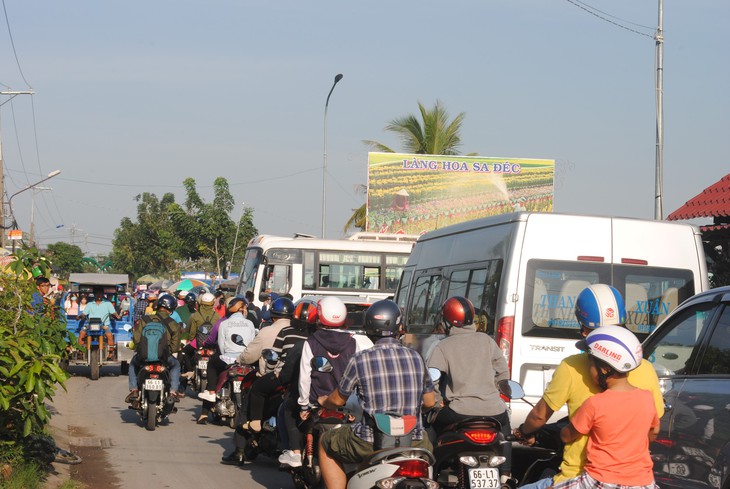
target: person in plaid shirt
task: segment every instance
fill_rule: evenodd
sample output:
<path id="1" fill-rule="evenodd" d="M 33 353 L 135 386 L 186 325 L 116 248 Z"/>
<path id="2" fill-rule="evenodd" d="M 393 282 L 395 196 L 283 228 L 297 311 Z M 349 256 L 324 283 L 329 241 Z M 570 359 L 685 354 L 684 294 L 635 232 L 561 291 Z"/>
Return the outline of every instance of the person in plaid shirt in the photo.
<path id="1" fill-rule="evenodd" d="M 402 314 L 397 304 L 389 299 L 375 302 L 367 311 L 365 317 L 365 332 L 375 343 L 372 348 L 357 353 L 349 362 L 338 387 L 328 396 L 322 396 L 317 400 L 321 406 L 333 410 L 344 405 L 351 393 L 357 391 L 358 399 L 366 417 L 378 413 L 396 413 L 400 415 L 414 415 L 418 423 L 412 433 L 412 446 L 431 450 L 432 446 L 421 424 L 421 408 L 430 409 L 435 405 L 434 387 L 423 360 L 415 350 L 402 346 L 398 340 L 402 324 Z M 342 464 L 362 463 L 373 451 L 373 430 L 365 423 L 357 423 L 325 432 L 320 439 L 319 460 L 323 479 L 328 489 L 344 489 L 346 485 L 346 475 Z"/>

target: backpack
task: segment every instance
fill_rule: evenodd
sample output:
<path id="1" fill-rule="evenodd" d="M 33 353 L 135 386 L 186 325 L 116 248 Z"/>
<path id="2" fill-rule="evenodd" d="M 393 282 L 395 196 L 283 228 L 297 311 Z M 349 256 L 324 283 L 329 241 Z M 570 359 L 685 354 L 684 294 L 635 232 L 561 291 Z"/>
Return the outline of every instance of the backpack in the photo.
<path id="1" fill-rule="evenodd" d="M 198 311 L 204 321 L 197 329 L 195 338 L 197 347 L 201 348 L 208 337 L 213 327 L 213 318 L 219 318 L 218 314 L 214 310 L 210 318 L 205 317 Z"/>
<path id="2" fill-rule="evenodd" d="M 170 353 L 170 337 L 167 327 L 159 321 L 157 317 L 153 318 L 145 316 L 143 320 L 148 321 L 145 325 L 142 330 L 140 342 L 137 348 L 137 353 L 141 361 L 148 362 L 166 361 Z"/>

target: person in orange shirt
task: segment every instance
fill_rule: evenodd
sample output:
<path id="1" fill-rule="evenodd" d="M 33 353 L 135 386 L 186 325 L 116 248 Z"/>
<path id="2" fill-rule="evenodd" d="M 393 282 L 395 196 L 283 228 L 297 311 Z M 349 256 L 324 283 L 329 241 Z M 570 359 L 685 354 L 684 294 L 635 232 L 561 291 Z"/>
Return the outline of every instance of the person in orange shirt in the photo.
<path id="1" fill-rule="evenodd" d="M 576 489 L 626 487 L 652 489 L 656 487 L 653 472 L 653 464 L 649 451 L 649 442 L 657 437 L 659 430 L 659 423 L 652 392 L 632 386 L 627 379 L 628 373 L 638 367 L 642 359 L 642 346 L 633 333 L 620 326 L 604 326 L 596 329 L 576 345 L 588 353 L 590 361 L 590 375 L 603 391 L 587 399 L 572 417 L 569 424 L 561 430 L 561 441 L 568 443 L 588 434 L 585 471 L 576 477 L 562 481 L 554 485 L 554 489 Z"/>

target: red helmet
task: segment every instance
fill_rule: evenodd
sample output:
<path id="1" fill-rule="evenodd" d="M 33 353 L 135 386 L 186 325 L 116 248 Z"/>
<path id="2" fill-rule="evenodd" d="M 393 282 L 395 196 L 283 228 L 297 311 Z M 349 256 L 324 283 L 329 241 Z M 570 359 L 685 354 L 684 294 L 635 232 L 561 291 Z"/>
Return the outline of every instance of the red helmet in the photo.
<path id="1" fill-rule="evenodd" d="M 474 319 L 475 313 L 474 308 L 470 300 L 460 296 L 455 296 L 446 300 L 441 308 L 443 320 L 446 323 L 447 327 L 461 327 L 470 325 L 474 323 Z"/>
<path id="2" fill-rule="evenodd" d="M 340 298 L 332 296 L 330 297 L 326 297 L 320 300 L 317 305 L 317 313 L 319 322 L 323 327 L 330 328 L 340 328 L 345 324 L 347 317 L 347 308 Z"/>

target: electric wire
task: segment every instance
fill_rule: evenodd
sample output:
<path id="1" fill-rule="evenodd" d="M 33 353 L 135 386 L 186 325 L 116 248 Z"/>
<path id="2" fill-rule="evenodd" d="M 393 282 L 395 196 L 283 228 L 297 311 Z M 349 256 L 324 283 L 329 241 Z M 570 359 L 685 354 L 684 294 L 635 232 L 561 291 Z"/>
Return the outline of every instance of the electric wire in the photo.
<path id="1" fill-rule="evenodd" d="M 10 25 L 6 7 L 5 0 L 2 0 L 4 15 L 6 20 L 6 24 L 10 40 L 16 63 L 21 76 L 29 90 L 32 88 L 26 79 L 20 64 L 17 53 Z"/>
<path id="2" fill-rule="evenodd" d="M 621 24 L 595 12 L 602 12 L 596 9 L 576 0 L 565 0 L 569 3 L 602 20 L 618 27 L 639 35 L 648 37 L 654 40 L 654 35 L 644 33 Z M 651 28 L 644 26 L 640 26 L 645 28 L 652 29 Z M 633 24 L 639 26 L 639 24 Z"/>

